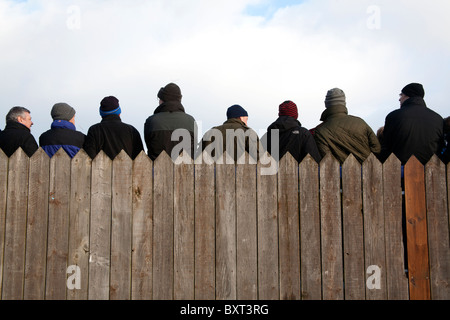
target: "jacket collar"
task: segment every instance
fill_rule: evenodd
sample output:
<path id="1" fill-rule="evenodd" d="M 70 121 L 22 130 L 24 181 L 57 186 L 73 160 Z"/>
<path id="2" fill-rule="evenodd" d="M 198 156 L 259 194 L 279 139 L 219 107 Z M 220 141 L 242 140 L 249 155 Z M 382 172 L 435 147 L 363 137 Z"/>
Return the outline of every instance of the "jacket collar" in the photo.
<path id="1" fill-rule="evenodd" d="M 249 127 L 242 121 L 238 118 L 232 118 L 227 120 L 223 123 L 225 124 L 229 124 L 236 123 L 242 126 L 247 129 L 249 129 Z"/>
<path id="2" fill-rule="evenodd" d="M 68 121 L 64 120 L 56 120 L 51 124 L 51 128 L 61 128 L 65 129 L 76 130 L 76 128 L 74 124 Z"/>
<path id="3" fill-rule="evenodd" d="M 160 105 L 155 109 L 154 114 L 165 112 L 185 112 L 185 110 L 181 102 L 177 101 L 169 101 L 165 102 Z"/>
<path id="4" fill-rule="evenodd" d="M 103 117 L 101 122 L 110 122 L 112 121 L 121 122 L 121 119 L 119 115 L 110 115 Z"/>
<path id="5" fill-rule="evenodd" d="M 279 118 L 269 127 L 272 128 L 276 128 L 289 129 L 291 128 L 300 126 L 301 128 L 301 123 L 296 119 L 292 118 L 294 117 L 286 116 L 279 116 Z"/>
<path id="6" fill-rule="evenodd" d="M 7 123 L 5 129 L 5 130 L 10 129 L 14 129 L 25 130 L 29 132 L 31 132 L 31 130 L 27 127 L 24 125 L 16 121 L 7 121 Z"/>
<path id="7" fill-rule="evenodd" d="M 322 113 L 320 121 L 325 121 L 330 117 L 339 115 L 340 116 L 348 115 L 348 110 L 346 106 L 344 105 L 338 105 L 327 108 L 323 113 Z"/>
<path id="8" fill-rule="evenodd" d="M 419 106 L 427 107 L 425 102 L 423 98 L 419 97 L 411 97 L 405 101 L 401 106 L 401 108 L 412 106 L 412 105 Z"/>

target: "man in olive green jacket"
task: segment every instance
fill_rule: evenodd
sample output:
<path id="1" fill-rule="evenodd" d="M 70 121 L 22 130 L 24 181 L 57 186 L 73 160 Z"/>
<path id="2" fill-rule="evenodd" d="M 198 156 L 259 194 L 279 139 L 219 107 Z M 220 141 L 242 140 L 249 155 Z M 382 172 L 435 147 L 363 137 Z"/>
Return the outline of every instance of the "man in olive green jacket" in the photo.
<path id="1" fill-rule="evenodd" d="M 363 119 L 348 114 L 346 103 L 345 93 L 340 88 L 335 88 L 328 91 L 325 102 L 326 110 L 322 113 L 321 120 L 323 122 L 316 130 L 314 136 L 319 151 L 323 158 L 327 153 L 331 153 L 342 164 L 350 154 L 353 154 L 357 160 L 361 163 L 373 152 L 376 156 L 381 150 L 381 146 L 377 137 L 373 131 Z"/>
<path id="2" fill-rule="evenodd" d="M 212 158 L 218 161 L 222 156 L 225 151 L 234 161 L 246 161 L 243 157 L 245 151 L 252 157 L 255 162 L 258 160 L 259 139 L 255 131 L 247 126 L 248 116 L 247 110 L 238 105 L 234 105 L 227 109 L 227 120 L 222 125 L 214 127 L 205 133 L 200 143 L 200 149 L 202 152 L 206 150 Z"/>

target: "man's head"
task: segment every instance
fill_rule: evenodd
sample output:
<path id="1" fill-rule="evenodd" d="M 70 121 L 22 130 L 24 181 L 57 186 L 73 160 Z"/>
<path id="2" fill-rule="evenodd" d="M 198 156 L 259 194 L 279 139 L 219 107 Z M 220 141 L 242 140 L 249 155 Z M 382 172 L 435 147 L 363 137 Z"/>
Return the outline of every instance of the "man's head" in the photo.
<path id="1" fill-rule="evenodd" d="M 75 109 L 66 103 L 58 103 L 53 106 L 53 107 L 51 111 L 51 115 L 53 120 L 62 120 L 72 122 L 74 122 L 75 112 L 76 114 Z"/>
<path id="2" fill-rule="evenodd" d="M 103 118 L 104 117 L 111 115 L 120 115 L 121 113 L 121 108 L 119 104 L 119 100 L 116 97 L 112 96 L 108 96 L 110 97 L 106 97 L 101 101 L 100 106 L 100 114 Z"/>
<path id="3" fill-rule="evenodd" d="M 239 119 L 246 124 L 247 124 L 248 118 L 248 114 L 246 110 L 239 105 L 232 105 L 234 106 L 229 107 L 227 111 L 227 119 L 239 118 L 237 119 Z"/>
<path id="4" fill-rule="evenodd" d="M 298 119 L 298 110 L 297 105 L 293 102 L 288 100 L 288 101 L 283 102 L 279 107 L 279 116 L 289 116 L 295 119 Z"/>
<path id="5" fill-rule="evenodd" d="M 30 113 L 31 113 L 29 110 L 23 107 L 13 107 L 8 113 L 6 116 L 6 122 L 13 121 L 20 123 L 30 129 L 33 124 Z"/>
<path id="6" fill-rule="evenodd" d="M 416 83 L 411 83 L 409 84 L 403 88 L 400 94 L 400 98 L 399 100 L 402 105 L 407 99 L 414 97 L 419 97 L 423 99 L 425 95 L 425 92 L 423 87 L 422 84 Z"/>
<path id="7" fill-rule="evenodd" d="M 333 88 L 328 91 L 326 96 L 325 103 L 326 108 L 332 107 L 335 106 L 346 106 L 346 98 L 345 94 L 342 89 L 337 88 Z"/>
<path id="8" fill-rule="evenodd" d="M 181 91 L 178 85 L 177 85 L 173 83 L 169 83 L 169 84 L 159 90 L 157 97 L 163 102 L 174 101 L 181 101 L 182 97 Z"/>

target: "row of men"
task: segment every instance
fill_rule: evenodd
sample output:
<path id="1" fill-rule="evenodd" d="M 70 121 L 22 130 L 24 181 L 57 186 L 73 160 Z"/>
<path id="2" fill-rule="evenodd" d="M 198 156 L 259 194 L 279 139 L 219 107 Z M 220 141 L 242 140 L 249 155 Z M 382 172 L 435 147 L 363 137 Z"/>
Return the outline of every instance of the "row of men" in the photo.
<path id="1" fill-rule="evenodd" d="M 285 101 L 279 107 L 279 118 L 268 127 L 266 135 L 261 139 L 265 150 L 281 159 L 288 151 L 299 163 L 308 153 L 318 162 L 329 152 L 342 163 L 351 153 L 362 163 L 372 152 L 384 162 L 393 152 L 404 165 L 413 154 L 424 165 L 435 153 L 447 164 L 450 156 L 447 146 L 449 127 L 449 118 L 444 119 L 438 114 L 427 107 L 424 100 L 425 92 L 421 84 L 411 83 L 403 88 L 400 95 L 400 109 L 393 111 L 386 117 L 385 124 L 376 134 L 363 119 L 348 114 L 345 94 L 339 87 L 328 91 L 325 100 L 325 110 L 321 117 L 322 124 L 310 130 L 303 127 L 298 120 L 298 107 L 293 101 Z M 123 150 L 133 159 L 144 150 L 140 134 L 136 128 L 121 121 L 121 108 L 117 97 L 109 96 L 101 100 L 99 112 L 102 118 L 101 122 L 90 127 L 86 136 L 75 128 L 75 109 L 65 103 L 56 103 L 51 110 L 53 121 L 51 129 L 39 136 L 39 144 L 51 158 L 62 147 L 72 158 L 82 147 L 92 159 L 102 150 L 112 159 Z M 240 131 L 245 132 L 243 148 L 248 152 L 252 145 L 259 145 L 259 139 L 254 131 L 247 125 L 248 117 L 247 111 L 239 105 L 234 105 L 227 109 L 227 120 L 221 125 L 213 128 L 204 135 L 197 148 L 195 119 L 186 113 L 182 103 L 182 94 L 178 85 L 171 83 L 158 90 L 159 105 L 151 116 L 145 121 L 144 134 L 149 156 L 154 161 L 163 150 L 170 154 L 183 138 L 179 137 L 174 139 L 173 134 L 177 129 L 184 129 L 190 136 L 189 154 L 193 155 L 198 150 L 203 151 L 217 139 L 217 133 L 221 133 L 223 146 L 221 150 L 227 151 L 226 131 Z M 30 131 L 32 124 L 30 111 L 22 107 L 13 107 L 6 117 L 6 127 L 0 134 L 0 147 L 9 158 L 20 146 L 30 157 L 38 149 L 38 145 Z M 277 140 L 272 142 L 273 130 L 277 130 Z M 237 155 L 236 146 L 238 142 L 234 141 L 234 155 L 236 160 Z"/>

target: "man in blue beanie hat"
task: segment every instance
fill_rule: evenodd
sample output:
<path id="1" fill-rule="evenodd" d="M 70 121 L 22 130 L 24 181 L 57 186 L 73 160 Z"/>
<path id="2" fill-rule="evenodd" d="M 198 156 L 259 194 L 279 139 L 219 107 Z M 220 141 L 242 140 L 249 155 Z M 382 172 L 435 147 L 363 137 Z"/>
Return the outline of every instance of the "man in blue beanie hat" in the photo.
<path id="1" fill-rule="evenodd" d="M 235 162 L 242 158 L 245 150 L 252 157 L 254 161 L 258 161 L 258 151 L 259 139 L 255 131 L 248 126 L 248 112 L 241 106 L 236 104 L 227 109 L 227 119 L 222 125 L 214 127 L 207 132 L 205 134 L 200 142 L 200 146 L 199 150 L 203 151 L 207 150 L 213 158 L 217 160 L 221 158 L 225 151 Z"/>

